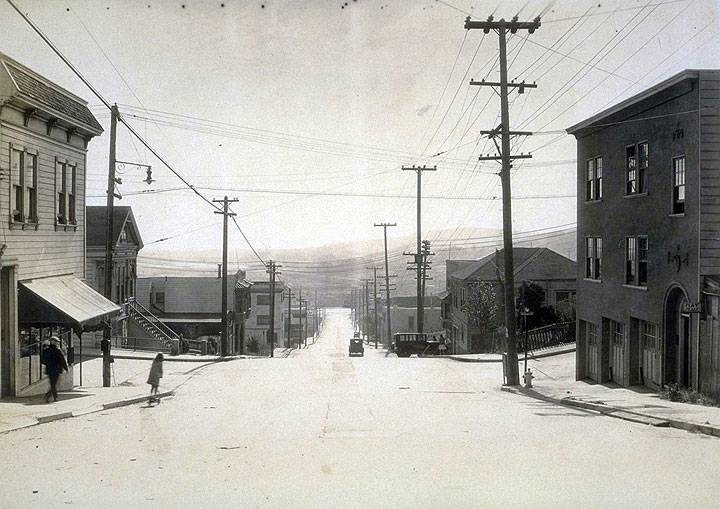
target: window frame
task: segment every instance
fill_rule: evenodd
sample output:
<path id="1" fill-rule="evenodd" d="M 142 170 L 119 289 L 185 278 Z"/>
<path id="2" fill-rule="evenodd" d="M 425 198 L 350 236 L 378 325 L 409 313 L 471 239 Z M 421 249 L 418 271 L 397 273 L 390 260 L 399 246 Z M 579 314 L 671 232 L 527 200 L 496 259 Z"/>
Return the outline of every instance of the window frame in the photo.
<path id="1" fill-rule="evenodd" d="M 602 183 L 603 161 L 603 156 L 596 156 L 586 160 L 585 175 L 586 198 L 585 201 L 589 202 L 602 200 Z M 590 168 L 592 163 L 592 173 Z"/>
<path id="2" fill-rule="evenodd" d="M 624 282 L 625 286 L 641 288 L 647 288 L 648 278 L 648 261 L 649 243 L 647 235 L 625 236 L 625 275 Z M 632 254 L 629 247 L 632 243 Z M 643 242 L 645 247 L 641 249 Z"/>
<path id="3" fill-rule="evenodd" d="M 8 208 L 10 225 L 20 225 L 24 229 L 28 226 L 34 226 L 36 230 L 39 224 L 38 205 L 38 184 L 39 152 L 20 145 L 9 143 L 9 195 Z M 32 182 L 27 185 L 27 161 L 29 155 L 33 161 L 32 170 Z M 18 153 L 17 169 L 13 165 L 14 153 Z"/>
<path id="4" fill-rule="evenodd" d="M 602 237 L 589 235 L 585 237 L 585 280 L 602 281 Z"/>
<path id="5" fill-rule="evenodd" d="M 649 140 L 642 140 L 632 144 L 625 146 L 625 196 L 639 196 L 648 194 L 647 172 L 649 169 Z M 631 157 L 627 154 L 631 148 L 633 151 L 632 159 L 634 160 L 634 167 L 631 171 L 629 161 Z M 644 146 L 646 151 L 644 159 L 644 166 L 641 162 L 641 147 Z M 633 173 L 633 178 L 630 178 L 631 172 Z"/>
<path id="6" fill-rule="evenodd" d="M 671 210 L 671 215 L 685 215 L 686 206 L 687 172 L 686 156 L 684 154 L 672 157 L 672 169 L 671 173 L 672 183 Z M 682 159 L 682 185 L 677 184 L 676 166 L 676 162 L 680 161 Z M 676 196 L 676 191 L 678 195 L 680 187 L 682 187 L 683 194 L 682 201 Z M 682 210 L 675 210 L 678 204 L 682 204 Z"/>
<path id="7" fill-rule="evenodd" d="M 78 164 L 62 158 L 55 157 L 54 182 L 54 201 L 55 205 L 54 210 L 56 229 L 73 230 L 77 230 L 77 178 L 78 174 L 77 170 Z"/>

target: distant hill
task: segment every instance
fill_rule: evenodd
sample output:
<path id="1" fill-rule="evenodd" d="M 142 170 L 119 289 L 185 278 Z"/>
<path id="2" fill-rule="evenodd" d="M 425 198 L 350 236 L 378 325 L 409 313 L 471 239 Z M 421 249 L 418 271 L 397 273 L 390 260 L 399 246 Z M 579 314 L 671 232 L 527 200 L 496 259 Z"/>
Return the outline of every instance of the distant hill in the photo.
<path id="1" fill-rule="evenodd" d="M 384 258 L 382 238 L 378 240 L 338 244 L 312 248 L 275 250 L 271 258 L 282 266 L 280 279 L 308 292 L 310 297 L 317 289 L 319 302 L 328 306 L 345 304 L 352 287 L 360 287 L 362 278 L 372 278 L 372 267 L 377 267 L 379 294 L 384 278 Z M 445 290 L 445 263 L 447 259 L 476 259 L 502 247 L 501 233 L 496 230 L 467 228 L 426 233 L 426 238 L 431 239 L 432 280 L 426 283 L 427 294 L 435 294 Z M 179 252 L 166 251 L 156 254 L 140 254 L 138 268 L 139 277 L 147 276 L 210 275 L 217 274 L 220 261 L 220 249 L 188 250 Z M 411 258 L 402 253 L 415 251 L 415 239 L 411 237 L 388 238 L 388 254 L 390 273 L 398 275 L 393 280 L 396 288 L 391 295 L 415 295 L 415 273 L 406 269 Z M 546 247 L 572 259 L 576 259 L 576 232 L 574 228 L 557 230 L 517 233 L 515 245 L 526 247 Z M 268 280 L 264 268 L 250 250 L 229 255 L 229 272 L 233 273 L 239 269 L 245 270 L 249 280 Z"/>

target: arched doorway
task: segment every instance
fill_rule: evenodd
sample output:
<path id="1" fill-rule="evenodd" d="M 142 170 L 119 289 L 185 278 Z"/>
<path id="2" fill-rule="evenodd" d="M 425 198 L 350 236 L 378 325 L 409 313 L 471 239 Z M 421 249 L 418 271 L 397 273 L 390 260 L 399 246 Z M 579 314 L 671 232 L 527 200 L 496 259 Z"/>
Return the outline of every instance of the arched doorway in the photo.
<path id="1" fill-rule="evenodd" d="M 690 377 L 690 314 L 684 311 L 688 302 L 685 291 L 676 285 L 667 293 L 664 314 L 665 318 L 664 373 L 664 384 L 677 383 L 682 386 L 689 387 Z"/>

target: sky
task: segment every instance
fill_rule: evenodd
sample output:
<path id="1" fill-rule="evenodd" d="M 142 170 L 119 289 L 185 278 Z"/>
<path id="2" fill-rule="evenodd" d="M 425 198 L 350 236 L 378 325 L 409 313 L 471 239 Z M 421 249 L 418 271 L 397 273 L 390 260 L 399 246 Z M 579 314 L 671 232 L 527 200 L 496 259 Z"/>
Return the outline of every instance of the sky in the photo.
<path id="1" fill-rule="evenodd" d="M 513 225 L 518 232 L 572 225 L 576 219 L 575 141 L 562 130 L 686 68 L 718 68 L 720 51 L 720 26 L 717 0 L 529 1 L 409 0 L 405 1 L 265 0 L 185 1 L 14 0 L 109 102 L 118 103 L 122 115 L 182 175 L 211 200 L 227 195 L 240 201 L 231 206 L 244 233 L 263 258 L 272 258 L 275 251 L 381 238 L 376 222 L 395 222 L 389 236 L 401 237 L 415 234 L 416 173 L 401 170 L 402 165 L 437 165 L 437 171 L 423 173 L 423 236 L 438 242 L 461 242 L 469 229 L 498 230 L 502 225 L 498 164 L 477 162 L 477 155 L 496 151 L 478 132 L 498 125 L 499 99 L 490 88 L 469 86 L 470 79 L 498 79 L 498 36 L 464 29 L 465 16 L 531 19 L 541 15 L 541 27 L 533 34 L 519 33 L 508 38 L 509 77 L 537 83 L 537 88 L 511 96 L 511 128 L 536 131 L 532 137 L 515 141 L 513 151 L 534 154 L 513 167 Z M 132 205 L 149 256 L 221 248 L 221 216 L 185 186 L 121 126 L 118 132 L 118 159 L 152 165 L 153 184 L 144 183 L 145 169 L 130 165 L 120 168 L 122 205 Z M 88 204 L 104 204 L 108 164 L 109 112 L 4 1 L 0 1 L 0 50 L 84 98 L 107 131 L 89 144 L 88 155 Z M 229 239 L 231 252 L 246 252 L 248 245 L 233 227 Z"/>

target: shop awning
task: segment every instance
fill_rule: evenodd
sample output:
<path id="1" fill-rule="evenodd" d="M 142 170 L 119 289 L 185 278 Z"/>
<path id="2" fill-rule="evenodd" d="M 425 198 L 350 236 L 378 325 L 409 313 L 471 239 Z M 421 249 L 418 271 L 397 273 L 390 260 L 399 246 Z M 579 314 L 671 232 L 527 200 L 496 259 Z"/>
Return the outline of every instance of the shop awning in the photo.
<path id="1" fill-rule="evenodd" d="M 19 303 L 19 320 L 20 326 L 65 326 L 85 331 L 103 328 L 103 323 L 121 311 L 120 307 L 104 297 L 81 280 L 72 275 L 64 275 L 52 277 L 21 281 L 18 295 Z"/>

